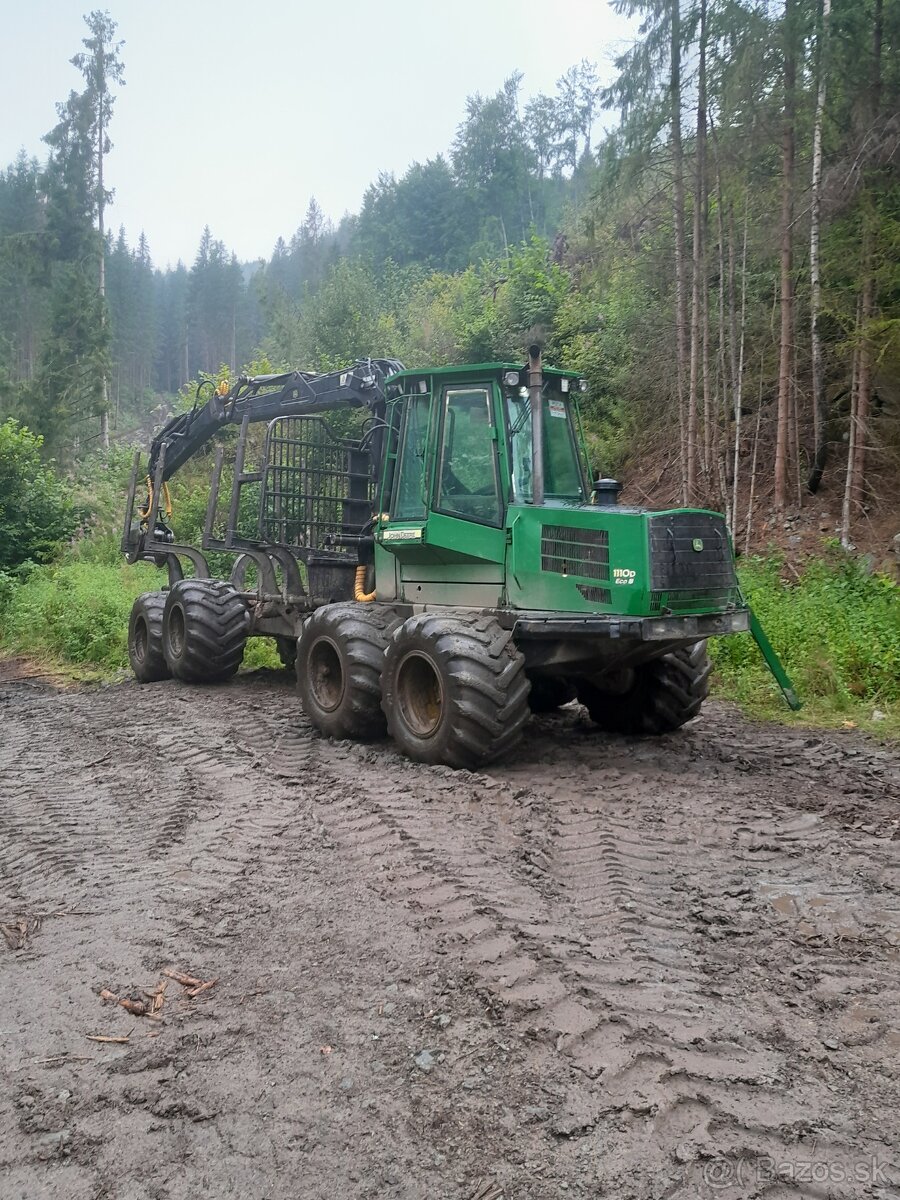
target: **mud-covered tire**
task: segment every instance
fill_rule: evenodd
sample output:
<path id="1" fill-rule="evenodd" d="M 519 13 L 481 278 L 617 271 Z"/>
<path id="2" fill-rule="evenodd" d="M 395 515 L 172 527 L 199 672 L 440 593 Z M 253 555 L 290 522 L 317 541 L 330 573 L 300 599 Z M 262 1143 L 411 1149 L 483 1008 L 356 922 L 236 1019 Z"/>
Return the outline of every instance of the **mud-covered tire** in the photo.
<path id="1" fill-rule="evenodd" d="M 427 612 L 411 617 L 394 631 L 386 653 L 382 685 L 382 703 L 391 737 L 406 755 L 418 761 L 471 769 L 506 754 L 518 743 L 530 714 L 528 702 L 529 688 L 523 656 L 516 648 L 511 634 L 489 616 L 446 616 Z"/>
<path id="2" fill-rule="evenodd" d="M 128 654 L 133 673 L 140 683 L 158 682 L 170 678 L 171 674 L 163 652 L 163 617 L 167 595 L 161 591 L 143 593 L 134 602 L 129 620 L 128 635 Z"/>
<path id="3" fill-rule="evenodd" d="M 170 590 L 166 600 L 163 623 L 163 652 L 172 675 L 185 682 L 200 683 L 222 682 L 236 674 L 242 660 L 250 625 L 250 615 L 245 602 L 230 583 L 206 579 L 186 579 L 177 582 Z"/>
<path id="4" fill-rule="evenodd" d="M 388 638 L 398 619 L 394 611 L 383 606 L 353 602 L 340 602 L 316 609 L 306 623 L 297 644 L 296 665 L 298 693 L 305 713 L 313 725 L 326 736 L 338 739 L 370 740 L 385 736 L 386 724 L 381 705 L 381 677 Z"/>
<path id="5" fill-rule="evenodd" d="M 529 696 L 529 706 L 532 712 L 537 714 L 553 712 L 576 698 L 577 694 L 576 686 L 571 680 L 560 677 L 539 676 L 531 678 L 531 690 Z"/>
<path id="6" fill-rule="evenodd" d="M 285 669 L 292 672 L 296 671 L 297 645 L 297 639 L 284 636 L 276 636 L 275 640 L 277 653 L 282 664 Z"/>
<path id="7" fill-rule="evenodd" d="M 712 667 L 704 640 L 670 652 L 636 668 L 632 687 L 624 693 L 611 693 L 592 683 L 579 683 L 578 698 L 586 706 L 593 721 L 604 730 L 627 734 L 659 735 L 676 730 L 698 715 L 709 692 L 709 678 Z"/>

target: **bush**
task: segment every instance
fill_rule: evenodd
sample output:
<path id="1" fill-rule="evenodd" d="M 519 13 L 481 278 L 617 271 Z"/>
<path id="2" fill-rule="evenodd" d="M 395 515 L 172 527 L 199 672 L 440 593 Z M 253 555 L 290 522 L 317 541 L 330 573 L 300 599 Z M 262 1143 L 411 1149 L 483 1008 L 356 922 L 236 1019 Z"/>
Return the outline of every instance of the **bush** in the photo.
<path id="1" fill-rule="evenodd" d="M 29 561 L 46 562 L 53 556 L 61 543 L 72 536 L 79 522 L 79 513 L 67 493 L 66 487 L 50 466 L 43 464 L 40 457 L 43 439 L 10 418 L 0 428 L 0 572 L 9 572 Z"/>
<path id="2" fill-rule="evenodd" d="M 895 584 L 884 576 L 867 574 L 855 560 L 834 549 L 824 559 L 811 560 L 797 582 L 788 584 L 781 579 L 782 560 L 778 557 L 752 559 L 742 564 L 739 571 L 742 589 L 803 698 L 826 700 L 839 709 L 858 701 L 880 705 L 900 702 L 900 594 Z M 741 700 L 753 700 L 775 688 L 756 646 L 749 637 L 730 637 L 711 644 L 718 673 L 730 692 Z"/>
<path id="3" fill-rule="evenodd" d="M 127 627 L 133 599 L 142 592 L 162 587 L 164 576 L 148 564 L 130 567 L 125 564 L 110 566 L 80 562 L 70 562 L 58 566 L 34 568 L 15 590 L 0 617 L 3 649 L 97 667 L 108 672 L 127 667 Z"/>

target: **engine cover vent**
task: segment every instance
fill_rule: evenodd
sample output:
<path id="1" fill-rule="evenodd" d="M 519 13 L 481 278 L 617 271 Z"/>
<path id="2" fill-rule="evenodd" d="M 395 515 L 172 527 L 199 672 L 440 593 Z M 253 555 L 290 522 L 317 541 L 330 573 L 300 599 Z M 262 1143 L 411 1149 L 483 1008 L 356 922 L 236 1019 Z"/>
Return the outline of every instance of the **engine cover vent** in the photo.
<path id="1" fill-rule="evenodd" d="M 607 588 L 602 588 L 591 585 L 581 584 L 577 584 L 577 589 L 584 599 L 592 603 L 608 605 L 612 602 L 611 591 Z"/>
<path id="2" fill-rule="evenodd" d="M 543 525 L 542 529 L 541 552 L 542 571 L 604 581 L 609 581 L 609 535 L 607 530 L 589 529 L 556 525 Z"/>

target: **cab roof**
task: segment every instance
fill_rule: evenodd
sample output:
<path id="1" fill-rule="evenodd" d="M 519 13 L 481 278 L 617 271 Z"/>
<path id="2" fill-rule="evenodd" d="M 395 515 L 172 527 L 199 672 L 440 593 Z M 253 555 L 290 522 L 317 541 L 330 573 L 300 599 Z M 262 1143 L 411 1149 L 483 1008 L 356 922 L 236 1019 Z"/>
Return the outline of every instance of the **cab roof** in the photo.
<path id="1" fill-rule="evenodd" d="M 407 379 L 435 376 L 461 375 L 466 376 L 497 374 L 507 370 L 522 372 L 528 372 L 528 364 L 520 362 L 492 362 L 473 364 L 455 364 L 439 367 L 428 367 L 420 369 L 405 369 L 388 377 L 385 383 L 392 383 Z M 582 377 L 576 372 L 568 371 L 544 365 L 541 370 L 544 376 L 577 380 Z"/>

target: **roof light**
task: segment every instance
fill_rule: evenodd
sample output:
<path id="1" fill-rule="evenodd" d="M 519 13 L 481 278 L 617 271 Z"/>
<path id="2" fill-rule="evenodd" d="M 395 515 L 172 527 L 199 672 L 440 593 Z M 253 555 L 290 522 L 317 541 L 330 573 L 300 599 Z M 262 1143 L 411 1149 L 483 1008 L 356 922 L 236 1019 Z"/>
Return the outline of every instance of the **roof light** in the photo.
<path id="1" fill-rule="evenodd" d="M 582 393 L 586 393 L 588 390 L 588 381 L 583 378 L 579 380 L 579 389 Z"/>
<path id="2" fill-rule="evenodd" d="M 519 383 L 519 373 L 515 371 L 506 371 L 503 376 L 503 383 L 508 387 L 516 387 Z"/>
<path id="3" fill-rule="evenodd" d="M 421 394 L 427 394 L 428 390 L 428 380 L 423 379 L 418 382 L 418 389 Z"/>

